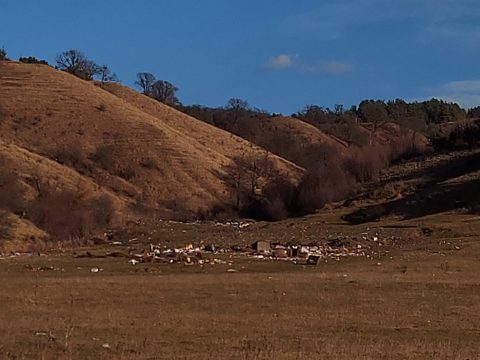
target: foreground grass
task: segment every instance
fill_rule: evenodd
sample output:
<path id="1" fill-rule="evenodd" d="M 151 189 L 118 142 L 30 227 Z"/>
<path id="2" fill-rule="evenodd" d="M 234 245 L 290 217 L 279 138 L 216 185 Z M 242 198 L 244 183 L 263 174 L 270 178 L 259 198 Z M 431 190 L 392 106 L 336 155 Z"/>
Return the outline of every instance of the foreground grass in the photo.
<path id="1" fill-rule="evenodd" d="M 478 259 L 480 247 L 474 238 L 463 241 L 460 250 L 450 249 L 396 251 L 394 255 L 373 260 L 351 259 L 335 264 L 325 263 L 317 267 L 305 267 L 282 263 L 234 261 L 239 273 L 226 273 L 227 265 L 208 268 L 145 264 L 131 266 L 123 259 L 72 259 L 64 255 L 0 261 L 2 288 L 0 293 L 0 353 L 2 358 L 13 359 L 274 359 L 478 359 L 480 352 L 480 266 Z M 26 269 L 25 264 L 35 266 L 49 265 L 64 270 L 39 272 Z M 101 266 L 103 271 L 96 274 L 89 273 L 92 266 Z"/>

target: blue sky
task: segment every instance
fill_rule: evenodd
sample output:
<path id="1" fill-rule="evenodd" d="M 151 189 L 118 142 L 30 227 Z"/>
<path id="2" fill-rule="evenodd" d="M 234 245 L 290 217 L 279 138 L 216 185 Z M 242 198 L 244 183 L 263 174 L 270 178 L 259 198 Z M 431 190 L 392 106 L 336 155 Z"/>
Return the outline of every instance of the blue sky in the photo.
<path id="1" fill-rule="evenodd" d="M 435 97 L 457 102 L 466 107 L 480 105 L 480 0 L 298 0 L 248 0 L 238 1 L 216 0 L 148 0 L 20 1 L 0 0 L 0 47 L 4 46 L 11 58 L 31 55 L 53 62 L 57 53 L 71 48 L 81 50 L 95 62 L 108 64 L 126 85 L 132 86 L 137 72 L 147 71 L 178 86 L 180 100 L 186 104 L 196 103 L 211 106 L 223 106 L 231 96 L 245 99 L 252 105 L 272 112 L 293 113 L 309 103 L 331 107 L 335 104 L 352 105 L 369 98 L 419 100 Z"/>

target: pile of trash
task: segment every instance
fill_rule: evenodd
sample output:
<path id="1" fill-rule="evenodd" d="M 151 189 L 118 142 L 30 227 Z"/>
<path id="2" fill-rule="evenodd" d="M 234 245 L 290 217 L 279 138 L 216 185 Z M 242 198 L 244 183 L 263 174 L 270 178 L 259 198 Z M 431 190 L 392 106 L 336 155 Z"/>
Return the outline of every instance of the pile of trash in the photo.
<path id="1" fill-rule="evenodd" d="M 299 264 L 317 265 L 321 259 L 333 259 L 339 261 L 342 257 L 357 256 L 366 256 L 366 251 L 361 245 L 357 245 L 353 248 L 349 248 L 341 242 L 337 240 L 333 240 L 325 244 L 311 244 L 307 245 L 295 244 L 282 244 L 278 243 L 274 244 L 268 241 L 258 241 L 248 247 L 243 247 L 234 245 L 228 248 L 219 248 L 214 245 L 203 245 L 195 248 L 192 244 L 178 248 L 169 248 L 158 245 L 150 244 L 150 249 L 142 254 L 132 255 L 129 262 L 134 265 L 141 262 L 157 262 L 173 264 L 176 263 L 184 263 L 185 265 L 224 264 L 232 265 L 232 258 L 235 256 L 244 256 L 248 258 L 262 260 L 284 260 Z M 223 255 L 229 254 L 229 261 L 216 258 L 212 258 L 212 254 Z"/>
<path id="2" fill-rule="evenodd" d="M 176 263 L 183 263 L 186 265 L 200 264 L 199 265 L 209 264 L 213 265 L 218 264 L 225 264 L 232 265 L 233 262 L 215 258 L 205 258 L 205 253 L 225 253 L 225 250 L 221 250 L 212 245 L 199 247 L 195 247 L 191 244 L 180 248 L 171 248 L 163 247 L 160 245 L 156 245 L 150 244 L 150 249 L 142 254 L 133 255 L 129 262 L 133 265 L 142 262 L 156 262 L 173 264 Z"/>
<path id="3" fill-rule="evenodd" d="M 259 241 L 254 244 L 253 249 L 255 251 L 252 256 L 258 259 L 267 259 L 290 260 L 296 263 L 301 263 L 303 259 L 307 264 L 316 265 L 322 259 L 333 259 L 339 261 L 341 258 L 351 256 L 366 256 L 365 249 L 360 245 L 358 245 L 354 248 L 348 248 L 343 243 L 338 240 L 333 240 L 325 244 L 320 244 L 318 243 L 305 245 L 297 244 L 272 244 L 267 241 Z"/>

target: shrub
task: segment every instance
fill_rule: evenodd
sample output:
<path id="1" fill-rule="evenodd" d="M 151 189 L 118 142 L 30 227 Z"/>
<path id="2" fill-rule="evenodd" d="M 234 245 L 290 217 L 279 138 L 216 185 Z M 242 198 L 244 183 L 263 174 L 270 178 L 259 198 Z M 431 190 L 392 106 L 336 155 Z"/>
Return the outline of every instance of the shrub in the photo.
<path id="1" fill-rule="evenodd" d="M 52 155 L 55 161 L 59 163 L 73 168 L 82 172 L 87 171 L 91 171 L 91 167 L 87 163 L 87 158 L 81 145 L 77 143 L 73 143 L 66 146 L 63 146 L 54 150 Z"/>
<path id="2" fill-rule="evenodd" d="M 92 210 L 92 215 L 95 222 L 95 227 L 106 227 L 110 225 L 113 219 L 115 211 L 115 207 L 113 202 L 111 198 L 105 195 L 102 195 L 98 197 L 91 200 L 90 206 Z"/>
<path id="3" fill-rule="evenodd" d="M 0 61 L 7 61 L 10 59 L 7 57 L 7 53 L 4 48 L 1 48 L 0 51 Z"/>
<path id="4" fill-rule="evenodd" d="M 112 167 L 112 165 L 115 161 L 115 147 L 112 145 L 103 145 L 99 147 L 93 155 L 91 159 L 101 167 L 106 170 L 109 171 Z"/>
<path id="5" fill-rule="evenodd" d="M 6 120 L 7 116 L 6 111 L 3 110 L 1 106 L 0 107 L 0 125 Z"/>
<path id="6" fill-rule="evenodd" d="M 19 58 L 19 62 L 27 64 L 36 64 L 49 65 L 47 61 L 43 60 L 40 60 L 34 57 L 30 56 L 28 57 L 21 57 Z"/>
<path id="7" fill-rule="evenodd" d="M 349 158 L 345 161 L 345 165 L 348 172 L 354 177 L 357 182 L 366 182 L 374 180 L 377 180 L 380 174 L 381 170 L 385 169 L 389 164 L 388 157 L 388 148 L 381 146 L 369 146 L 371 147 L 355 148 L 352 152 Z"/>
<path id="8" fill-rule="evenodd" d="M 8 239 L 10 235 L 10 220 L 8 217 L 8 212 L 4 210 L 0 209 L 0 239 Z"/>
<path id="9" fill-rule="evenodd" d="M 73 238 L 83 238 L 88 234 L 91 227 L 86 211 L 81 207 L 84 200 L 79 194 L 72 190 L 65 190 L 57 191 L 50 189 L 45 191 L 30 204 L 29 219 L 38 227 L 44 230 L 54 238 L 66 240 Z"/>
<path id="10" fill-rule="evenodd" d="M 476 147 L 480 146 L 480 122 L 476 122 L 472 123 L 458 126 L 449 133 L 445 135 L 436 137 L 432 139 L 433 148 L 437 151 L 447 151 L 465 149 L 472 149 Z"/>
<path id="11" fill-rule="evenodd" d="M 355 190 L 356 186 L 355 180 L 351 174 L 347 171 L 341 162 L 329 161 L 331 162 L 324 163 L 315 170 L 308 173 L 299 185 L 297 195 L 295 202 L 295 209 L 297 214 L 304 214 L 315 211 L 330 202 L 342 200 L 351 194 Z"/>
<path id="12" fill-rule="evenodd" d="M 107 109 L 106 105 L 103 103 L 99 104 L 101 105 L 96 106 L 96 109 L 101 112 L 105 112 Z"/>
<path id="13" fill-rule="evenodd" d="M 21 183 L 19 176 L 13 172 L 11 166 L 4 158 L 0 158 L 0 209 L 1 209 L 19 214 L 23 212 L 25 208 L 24 192 Z"/>
<path id="14" fill-rule="evenodd" d="M 152 170 L 153 169 L 158 169 L 158 166 L 156 160 L 152 158 L 143 158 L 140 162 L 140 166 L 144 168 Z"/>
<path id="15" fill-rule="evenodd" d="M 104 229 L 111 223 L 114 210 L 113 204 L 109 198 L 105 196 L 101 196 L 96 198 L 86 198 L 84 193 L 79 190 L 61 190 L 47 189 L 40 195 L 30 203 L 28 217 L 36 226 L 44 230 L 53 238 L 61 240 L 78 239 L 83 239 L 90 236 L 96 231 L 100 229 Z"/>
<path id="16" fill-rule="evenodd" d="M 113 145 L 103 145 L 98 148 L 94 154 L 91 159 L 96 163 L 102 168 L 107 171 L 111 174 L 122 178 L 128 181 L 135 177 L 136 175 L 134 167 L 125 161 L 121 162 L 122 158 L 127 158 L 127 156 L 122 156 L 122 150 L 118 148 Z"/>

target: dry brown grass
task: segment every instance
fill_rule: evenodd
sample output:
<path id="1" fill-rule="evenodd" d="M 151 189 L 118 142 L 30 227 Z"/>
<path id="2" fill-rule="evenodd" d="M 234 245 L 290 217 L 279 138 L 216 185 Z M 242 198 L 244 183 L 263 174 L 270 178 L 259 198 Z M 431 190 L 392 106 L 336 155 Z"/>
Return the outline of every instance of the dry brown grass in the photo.
<path id="1" fill-rule="evenodd" d="M 93 84 L 47 66 L 2 62 L 0 66 L 0 107 L 2 111 L 2 120 L 0 124 L 0 153 L 6 151 L 13 162 L 18 163 L 24 176 L 33 176 L 34 164 L 42 170 L 42 179 L 54 182 L 60 190 L 69 189 L 79 182 L 88 183 L 89 191 L 109 192 L 126 218 L 133 214 L 132 203 L 139 208 L 150 209 L 152 213 L 172 210 L 168 204 L 175 203 L 177 213 L 194 213 L 228 201 L 228 189 L 222 179 L 222 168 L 234 157 L 246 151 L 261 153 L 261 149 L 249 142 L 206 124 L 119 85 L 115 87 L 118 97 Z M 272 161 L 277 169 L 292 181 L 298 180 L 302 173 L 302 169 L 280 158 L 272 156 Z M 26 162 L 30 163 L 29 167 L 23 166 Z"/>
<path id="2" fill-rule="evenodd" d="M 392 264 L 380 269 L 373 264 L 350 264 L 336 268 L 304 269 L 283 273 L 272 272 L 264 265 L 264 272 L 241 274 L 182 274 L 168 275 L 145 273 L 143 264 L 139 269 L 127 269 L 123 264 L 103 263 L 105 270 L 101 275 L 88 273 L 92 263 L 76 261 L 65 266 L 65 272 L 58 276 L 47 273 L 35 273 L 21 268 L 21 263 L 2 265 L 2 271 L 8 271 L 9 281 L 4 283 L 0 301 L 3 310 L 0 316 L 2 342 L 0 350 L 8 358 L 61 358 L 84 359 L 108 358 L 135 359 L 319 359 L 325 358 L 348 359 L 423 359 L 428 358 L 475 359 L 479 352 L 479 282 L 465 273 L 471 270 L 450 259 L 454 270 L 446 272 L 432 263 L 417 270 L 411 262 L 405 275 Z M 36 332 L 46 332 L 47 336 L 35 336 Z M 101 348 L 107 342 L 111 349 Z"/>
<path id="3" fill-rule="evenodd" d="M 478 235 L 480 227 L 471 217 L 444 215 L 409 223 L 392 230 L 394 234 L 406 234 L 396 245 L 373 249 L 374 259 L 352 258 L 344 261 L 323 263 L 317 267 L 296 266 L 287 262 L 264 262 L 235 258 L 233 266 L 239 273 L 227 273 L 227 265 L 201 267 L 195 266 L 151 264 L 130 265 L 123 259 L 73 259 L 70 253 L 53 253 L 45 257 L 26 257 L 0 260 L 0 273 L 3 279 L 0 295 L 0 352 L 8 359 L 99 359 L 349 359 L 478 359 L 480 328 L 480 272 Z M 189 239 L 216 239 L 223 233 L 233 244 L 260 238 L 299 235 L 320 239 L 326 233 L 361 233 L 368 230 L 368 226 L 349 227 L 338 224 L 338 215 L 325 212 L 319 216 L 274 224 L 267 227 L 260 223 L 242 230 L 243 235 L 228 227 L 168 223 L 159 228 L 151 228 L 160 239 L 170 239 L 167 244 L 184 243 Z M 432 237 L 408 237 L 409 227 L 426 223 L 434 230 Z M 382 223 L 376 230 L 387 236 L 386 231 L 395 223 Z M 54 271 L 31 271 L 41 266 L 53 266 Z M 103 272 L 91 274 L 90 267 L 101 267 Z M 148 238 L 138 240 L 148 244 Z M 109 249 L 97 248 L 97 252 Z"/>

